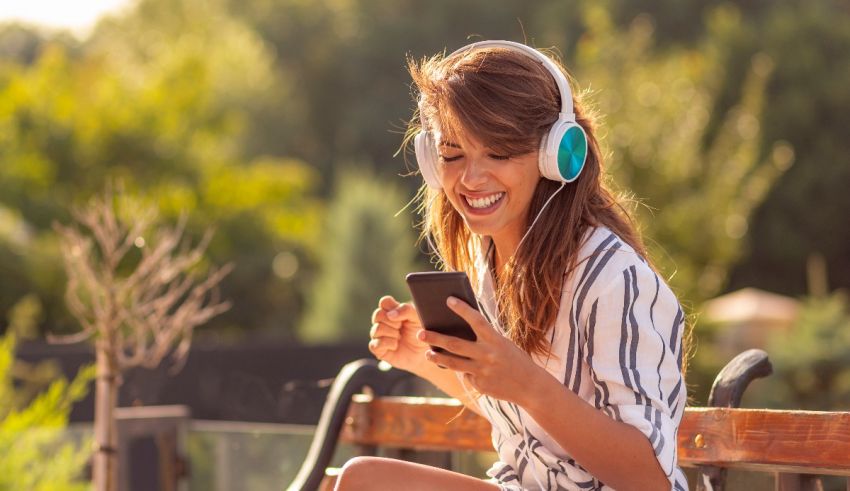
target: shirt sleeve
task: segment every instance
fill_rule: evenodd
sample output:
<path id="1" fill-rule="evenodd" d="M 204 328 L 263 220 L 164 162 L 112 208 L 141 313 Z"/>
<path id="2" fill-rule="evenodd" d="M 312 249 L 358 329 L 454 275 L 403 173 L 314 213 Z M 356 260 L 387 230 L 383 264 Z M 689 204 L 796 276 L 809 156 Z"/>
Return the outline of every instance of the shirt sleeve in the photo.
<path id="1" fill-rule="evenodd" d="M 684 316 L 677 300 L 668 287 L 648 265 L 639 262 L 626 268 L 610 282 L 592 302 L 585 323 L 585 355 L 593 384 L 595 406 L 610 417 L 635 427 L 647 437 L 663 470 L 673 486 L 677 467 L 677 431 L 684 409 L 686 394 L 681 368 L 681 347 Z"/>

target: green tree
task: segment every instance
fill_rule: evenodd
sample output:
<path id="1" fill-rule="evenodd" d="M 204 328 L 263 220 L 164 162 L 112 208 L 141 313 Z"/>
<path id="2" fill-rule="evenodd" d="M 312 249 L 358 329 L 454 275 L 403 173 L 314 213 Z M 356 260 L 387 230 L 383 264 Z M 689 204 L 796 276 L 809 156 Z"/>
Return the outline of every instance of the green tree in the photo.
<path id="1" fill-rule="evenodd" d="M 53 221 L 68 222 L 67 206 L 84 201 L 112 180 L 123 180 L 127 192 L 161 209 L 169 219 L 188 212 L 193 218 L 187 232 L 197 238 L 213 222 L 220 230 L 209 249 L 214 262 L 236 261 L 237 273 L 223 286 L 225 295 L 234 300 L 236 308 L 215 322 L 219 327 L 249 325 L 285 333 L 292 330 L 301 301 L 301 285 L 310 269 L 304 266 L 288 277 L 274 274 L 274 258 L 283 253 L 292 254 L 310 266 L 309 252 L 318 220 L 318 205 L 312 194 L 317 178 L 306 164 L 292 159 L 243 155 L 248 100 L 278 87 L 269 51 L 251 30 L 217 11 L 214 4 L 194 5 L 185 22 L 144 24 L 135 17 L 115 19 L 100 26 L 79 57 L 71 57 L 61 45 L 48 43 L 30 66 L 9 63 L 0 68 L 0 271 L 9 281 L 0 282 L 0 309 L 7 310 L 15 300 L 35 291 L 45 308 L 45 325 L 59 332 L 71 332 L 73 323 L 62 305 L 63 276 L 56 237 L 50 225 Z"/>
<path id="2" fill-rule="evenodd" d="M 409 298 L 403 277 L 414 269 L 415 240 L 408 214 L 399 211 L 405 204 L 404 195 L 395 184 L 364 173 L 349 172 L 341 175 L 337 183 L 335 195 L 327 214 L 319 271 L 313 287 L 307 312 L 300 330 L 301 339 L 311 343 L 367 339 L 371 324 L 370 317 L 382 295 L 393 295 L 400 300 Z"/>
<path id="3" fill-rule="evenodd" d="M 786 139 L 795 149 L 797 162 L 769 193 L 752 221 L 750 246 L 733 275 L 732 287 L 750 285 L 794 295 L 806 294 L 806 260 L 812 254 L 823 254 L 831 270 L 832 288 L 850 288 L 850 231 L 846 217 L 850 204 L 850 169 L 846 157 L 850 152 L 847 130 L 850 125 L 850 94 L 846 82 L 850 77 L 850 14 L 844 1 L 814 0 L 810 2 L 783 2 L 744 29 L 742 25 L 727 37 L 728 63 L 733 66 L 738 62 L 734 53 L 745 54 L 757 50 L 767 53 L 776 61 L 776 68 L 767 89 L 767 101 L 763 117 L 764 139 Z"/>
<path id="4" fill-rule="evenodd" d="M 11 62 L 19 64 L 28 65 L 36 61 L 44 46 L 52 43 L 61 45 L 71 52 L 79 51 L 80 42 L 67 31 L 49 29 L 18 22 L 12 22 L 8 23 L 0 22 L 0 65 Z"/>
<path id="5" fill-rule="evenodd" d="M 290 78 L 293 98 L 286 101 L 287 111 L 268 116 L 278 123 L 270 127 L 296 128 L 293 132 L 271 133 L 266 129 L 263 144 L 309 162 L 330 178 L 324 182 L 329 195 L 336 170 L 369 162 L 378 175 L 392 178 L 405 166 L 401 161 L 389 162 L 398 147 L 405 125 L 415 106 L 409 90 L 410 82 L 404 63 L 406 55 L 419 57 L 462 46 L 473 40 L 486 38 L 523 40 L 527 31 L 529 42 L 538 41 L 535 36 L 554 16 L 558 21 L 558 33 L 568 32 L 571 42 L 578 37 L 579 13 L 567 3 L 553 1 L 541 2 L 468 0 L 461 2 L 450 0 L 419 1 L 411 0 L 358 0 L 326 2 L 305 2 L 298 0 L 229 0 L 230 10 L 253 26 L 275 50 L 277 63 L 283 73 L 298 74 Z M 408 187 L 411 191 L 419 184 L 411 179 Z"/>
<path id="6" fill-rule="evenodd" d="M 808 296 L 803 299 L 798 319 L 787 331 L 777 332 L 770 336 L 765 350 L 769 353 L 775 372 L 756 388 L 751 397 L 758 405 L 775 408 L 788 408 L 814 410 L 845 410 L 850 404 L 850 303 L 846 292 L 838 291 L 826 296 Z"/>
<path id="7" fill-rule="evenodd" d="M 63 378 L 54 379 L 47 389 L 30 399 L 21 389 L 19 376 L 32 368 L 25 367 L 14 359 L 16 340 L 15 333 L 9 332 L 0 339 L 0 456 L 0 491 L 83 491 L 89 489 L 89 484 L 83 480 L 83 469 L 89 457 L 88 445 L 76 443 L 67 439 L 65 432 L 72 403 L 81 400 L 87 394 L 89 383 L 94 379 L 94 367 L 89 366 L 80 370 L 74 380 L 70 383 Z"/>
<path id="8" fill-rule="evenodd" d="M 718 96 L 722 73 L 711 33 L 736 19 L 723 10 L 717 10 L 704 47 L 671 49 L 659 54 L 653 47 L 653 27 L 650 17 L 639 17 L 623 32 L 616 30 L 608 13 L 601 7 L 590 5 L 585 10 L 586 33 L 579 43 L 575 71 L 580 87 L 585 79 L 590 87 L 599 86 L 599 90 L 590 94 L 603 118 L 603 146 L 610 150 L 609 169 L 616 184 L 633 192 L 645 206 L 637 206 L 637 218 L 650 240 L 648 246 L 664 272 L 670 275 L 675 290 L 689 303 L 698 303 L 717 293 L 724 285 L 728 270 L 738 257 L 752 211 L 758 205 L 773 182 L 793 161 L 793 151 L 787 143 L 778 142 L 766 158 L 760 155 L 760 117 L 764 102 L 764 88 L 772 68 L 772 60 L 763 54 L 754 58 L 739 102 L 721 117 L 721 125 L 714 135 L 709 134 L 710 115 Z"/>

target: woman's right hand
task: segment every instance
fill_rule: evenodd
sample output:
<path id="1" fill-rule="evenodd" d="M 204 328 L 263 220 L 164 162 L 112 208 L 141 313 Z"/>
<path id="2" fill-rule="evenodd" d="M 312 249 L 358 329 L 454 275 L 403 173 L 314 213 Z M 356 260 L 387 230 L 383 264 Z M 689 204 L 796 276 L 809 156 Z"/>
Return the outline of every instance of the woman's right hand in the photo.
<path id="1" fill-rule="evenodd" d="M 386 361 L 394 367 L 408 371 L 418 375 L 426 365 L 425 352 L 429 350 L 429 345 L 419 340 L 417 334 L 422 328 L 421 321 L 415 307 L 412 303 L 400 303 L 390 296 L 383 296 L 379 302 L 379 308 L 375 310 L 372 316 L 372 326 L 370 330 L 369 350 L 380 360 Z"/>

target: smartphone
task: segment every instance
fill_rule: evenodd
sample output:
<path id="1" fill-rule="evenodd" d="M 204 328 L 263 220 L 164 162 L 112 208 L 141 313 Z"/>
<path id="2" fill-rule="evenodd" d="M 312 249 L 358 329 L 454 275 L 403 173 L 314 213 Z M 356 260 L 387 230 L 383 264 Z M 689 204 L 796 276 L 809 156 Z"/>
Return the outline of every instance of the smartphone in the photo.
<path id="1" fill-rule="evenodd" d="M 407 274 L 406 280 L 416 307 L 425 329 L 471 341 L 477 340 L 477 336 L 467 322 L 450 309 L 446 303 L 448 297 L 453 296 L 467 303 L 474 309 L 478 310 L 477 302 L 467 275 L 463 272 L 419 272 Z M 436 352 L 445 352 L 442 348 L 434 347 Z"/>

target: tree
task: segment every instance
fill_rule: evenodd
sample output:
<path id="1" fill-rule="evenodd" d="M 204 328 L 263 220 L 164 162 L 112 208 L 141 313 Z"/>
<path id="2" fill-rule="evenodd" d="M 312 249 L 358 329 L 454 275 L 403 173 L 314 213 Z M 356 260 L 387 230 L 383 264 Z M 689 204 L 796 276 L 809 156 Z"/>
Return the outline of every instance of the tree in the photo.
<path id="1" fill-rule="evenodd" d="M 830 0 L 814 0 L 810 2 L 783 2 L 761 17 L 730 33 L 726 42 L 730 66 L 739 62 L 733 54 L 758 50 L 769 54 L 776 62 L 776 68 L 767 88 L 767 101 L 763 118 L 764 139 L 785 139 L 792 145 L 797 156 L 797 162 L 770 191 L 754 218 L 751 229 L 753 240 L 733 275 L 732 287 L 754 286 L 792 295 L 804 295 L 807 291 L 805 276 L 807 258 L 813 254 L 822 254 L 831 268 L 831 288 L 850 288 L 850 231 L 846 217 L 850 204 L 850 169 L 846 157 L 850 152 L 847 130 L 850 125 L 850 92 L 845 81 L 850 77 L 850 15 L 845 2 Z"/>
<path id="2" fill-rule="evenodd" d="M 591 96 L 603 116 L 603 144 L 610 152 L 609 169 L 617 185 L 633 191 L 646 206 L 636 208 L 638 221 L 650 239 L 649 250 L 663 271 L 672 276 L 671 282 L 682 299 L 696 304 L 721 291 L 729 269 L 738 258 L 752 211 L 762 200 L 773 182 L 793 162 L 793 150 L 786 142 L 777 142 L 765 159 L 760 152 L 760 117 L 764 102 L 764 88 L 774 64 L 765 54 L 754 57 L 738 103 L 721 117 L 718 131 L 710 133 L 710 116 L 718 96 L 722 72 L 713 38 L 710 32 L 702 49 L 671 49 L 664 53 L 653 51 L 653 27 L 650 17 L 637 17 L 626 32 L 617 32 L 604 8 L 590 5 L 585 8 L 586 35 L 579 42 L 575 70 L 580 83 L 585 80 L 601 88 Z M 717 10 L 711 29 L 717 30 L 735 19 L 723 10 Z"/>
<path id="3" fill-rule="evenodd" d="M 405 213 L 399 211 L 405 204 L 404 194 L 394 184 L 364 173 L 349 172 L 340 175 L 336 188 L 336 194 L 327 214 L 325 240 L 320 257 L 319 274 L 314 283 L 307 312 L 300 330 L 301 339 L 308 342 L 332 342 L 367 339 L 372 311 L 376 308 L 378 299 L 384 295 L 394 295 L 399 301 L 408 297 L 404 276 L 414 270 L 415 240 L 411 225 Z"/>
<path id="4" fill-rule="evenodd" d="M 29 372 L 42 370 L 40 366 L 28 367 L 15 360 L 16 333 L 11 330 L 0 338 L 0 456 L 0 491 L 84 491 L 90 488 L 83 476 L 83 469 L 90 456 L 85 442 L 78 444 L 68 439 L 65 433 L 72 404 L 84 398 L 94 377 L 94 366 L 88 366 L 81 369 L 70 383 L 63 378 L 54 376 L 47 389 L 30 394 L 31 387 L 21 381 Z"/>
<path id="5" fill-rule="evenodd" d="M 126 208 L 135 204 L 124 202 L 125 209 L 116 212 L 116 201 L 110 191 L 102 197 L 94 199 L 84 208 L 73 211 L 74 218 L 85 228 L 58 225 L 68 282 L 66 297 L 69 309 L 84 328 L 77 334 L 59 339 L 70 342 L 92 339 L 95 347 L 97 376 L 95 404 L 95 433 L 94 480 L 98 491 L 117 490 L 117 438 L 114 413 L 122 372 L 136 366 L 153 368 L 170 356 L 176 369 L 182 366 L 191 344 L 193 329 L 229 308 L 229 303 L 220 300 L 215 288 L 231 269 L 232 265 L 212 269 L 204 276 L 198 271 L 211 236 L 208 231 L 198 245 L 191 248 L 184 239 L 185 218 L 174 227 L 157 226 L 155 212 L 149 209 L 134 213 Z"/>
<path id="6" fill-rule="evenodd" d="M 119 19 L 103 25 L 81 53 L 70 53 L 60 44 L 46 41 L 31 64 L 0 63 L 0 273 L 0 311 L 7 311 L 17 299 L 36 293 L 45 309 L 39 331 L 71 332 L 75 323 L 63 305 L 64 278 L 58 239 L 51 223 L 68 221 L 68 205 L 79 204 L 98 192 L 109 180 L 122 179 L 128 193 L 158 208 L 165 217 L 176 220 L 183 212 L 192 217 L 185 227 L 187 235 L 199 241 L 205 228 L 214 222 L 220 231 L 211 241 L 208 253 L 215 262 L 233 261 L 240 266 L 222 287 L 236 307 L 211 322 L 240 335 L 250 331 L 233 327 L 265 328 L 283 338 L 292 333 L 312 261 L 310 250 L 317 232 L 319 205 L 313 194 L 319 177 L 306 163 L 294 159 L 261 155 L 244 156 L 248 114 L 247 101 L 263 101 L 262 95 L 275 92 L 279 87 L 269 50 L 250 29 L 219 13 L 212 2 L 185 13 L 193 22 L 183 26 L 175 20 L 161 31 L 159 25 Z M 273 262 L 279 255 L 296 257 L 301 265 L 292 275 L 276 275 Z M 155 43 L 142 43 L 156 35 Z"/>
<path id="7" fill-rule="evenodd" d="M 777 332 L 769 337 L 766 349 L 770 356 L 774 367 L 774 374 L 765 381 L 753 395 L 761 406 L 777 408 L 794 408 L 812 410 L 845 410 L 850 402 L 850 304 L 846 292 L 837 291 L 825 296 L 808 296 L 803 299 L 798 320 L 785 332 Z"/>

